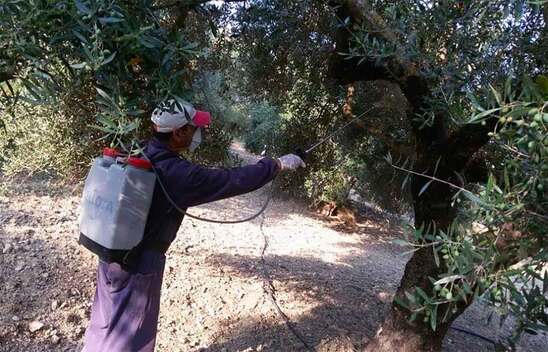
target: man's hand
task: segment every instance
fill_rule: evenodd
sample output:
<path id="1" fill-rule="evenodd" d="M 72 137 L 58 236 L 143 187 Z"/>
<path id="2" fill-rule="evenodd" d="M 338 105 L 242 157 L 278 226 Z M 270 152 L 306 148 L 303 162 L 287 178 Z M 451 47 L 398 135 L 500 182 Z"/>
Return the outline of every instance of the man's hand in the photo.
<path id="1" fill-rule="evenodd" d="M 294 171 L 299 167 L 306 167 L 306 165 L 302 159 L 298 156 L 293 154 L 288 154 L 283 156 L 282 156 L 277 159 L 280 167 L 280 170 L 289 170 Z"/>

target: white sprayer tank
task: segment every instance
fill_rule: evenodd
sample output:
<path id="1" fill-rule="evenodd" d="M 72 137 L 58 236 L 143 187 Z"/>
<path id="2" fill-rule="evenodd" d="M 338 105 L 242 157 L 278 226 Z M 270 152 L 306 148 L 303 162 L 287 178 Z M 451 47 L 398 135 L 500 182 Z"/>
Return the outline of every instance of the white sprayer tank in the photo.
<path id="1" fill-rule="evenodd" d="M 112 149 L 106 148 L 103 156 L 95 159 L 86 179 L 80 209 L 80 243 L 101 257 L 111 258 L 110 252 L 117 253 L 130 250 L 138 244 L 143 238 L 146 223 L 151 204 L 156 177 L 152 171 L 150 163 L 143 159 L 130 157 L 123 162 L 117 162 L 117 152 Z"/>

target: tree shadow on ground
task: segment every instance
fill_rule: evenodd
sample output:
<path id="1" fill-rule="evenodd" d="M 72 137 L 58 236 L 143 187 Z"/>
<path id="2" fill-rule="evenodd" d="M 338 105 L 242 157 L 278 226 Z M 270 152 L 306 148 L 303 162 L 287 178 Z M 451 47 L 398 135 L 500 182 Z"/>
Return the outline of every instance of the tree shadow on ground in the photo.
<path id="1" fill-rule="evenodd" d="M 376 258 L 375 253 L 381 249 L 372 247 L 370 259 L 366 261 L 360 256 L 346 258 L 344 263 L 329 263 L 313 258 L 282 256 L 269 256 L 265 258 L 265 269 L 278 291 L 276 295 L 278 303 L 283 311 L 290 316 L 296 329 L 300 331 L 308 344 L 324 350 L 343 351 L 352 350 L 352 346 L 359 347 L 374 333 L 388 307 L 384 301 L 390 300 L 391 293 L 395 288 L 394 284 L 402 272 L 389 270 L 383 278 L 368 266 L 374 265 Z M 236 350 L 255 349 L 261 345 L 269 351 L 297 351 L 306 349 L 300 341 L 288 332 L 287 328 L 281 320 L 267 323 L 258 321 L 242 323 L 229 340 L 219 342 L 210 346 L 206 351 Z M 220 255 L 212 258 L 212 264 L 230 268 L 228 273 L 235 276 L 268 280 L 267 274 L 263 270 L 260 258 L 224 255 Z M 291 311 L 303 311 L 297 316 Z M 314 308 L 305 311 L 305 306 Z"/>
<path id="2" fill-rule="evenodd" d="M 0 288 L 0 312 L 2 316 L 0 320 L 0 339 L 1 351 L 29 351 L 78 350 L 89 315 L 88 303 L 92 295 L 94 271 L 90 264 L 79 260 L 77 255 L 71 257 L 61 251 L 70 250 L 76 253 L 74 248 L 57 248 L 50 242 L 30 237 L 25 239 L 12 237 L 10 243 L 17 243 L 16 248 L 3 255 L 0 272 L 2 284 Z M 29 324 L 33 321 L 38 321 L 44 324 L 43 328 L 35 332 L 29 331 Z M 60 343 L 54 343 L 54 334 L 59 337 Z M 82 282 L 86 282 L 90 285 L 82 290 Z M 1 241 L 7 243 L 6 238 Z"/>
<path id="3" fill-rule="evenodd" d="M 230 275 L 247 279 L 253 278 L 263 280 L 271 279 L 277 291 L 276 296 L 279 306 L 290 318 L 294 327 L 302 334 L 306 343 L 317 351 L 347 351 L 360 350 L 375 333 L 388 310 L 405 264 L 405 258 L 392 257 L 398 265 L 390 265 L 398 269 L 383 270 L 383 265 L 393 251 L 384 245 L 372 245 L 363 254 L 347 257 L 337 263 L 329 263 L 313 258 L 285 256 L 269 256 L 265 258 L 265 267 L 261 263 L 261 259 L 254 257 L 219 255 L 210 258 L 211 264 L 226 267 Z M 257 319 L 243 322 L 231 329 L 230 338 L 214 343 L 201 351 L 304 351 L 309 350 L 288 329 L 278 315 L 276 320 Z M 452 329 L 447 336 L 443 351 L 494 351 L 494 346 L 488 342 Z M 493 325 L 487 326 L 485 320 L 485 308 L 477 302 L 470 310 L 456 321 L 460 326 L 483 334 L 497 340 L 498 329 L 493 330 Z M 534 340 L 528 338 L 522 343 L 522 347 L 529 351 L 542 351 L 547 340 L 545 336 Z M 502 331 L 505 335 L 510 332 Z"/>
<path id="4" fill-rule="evenodd" d="M 14 226 L 21 227 L 25 225 L 21 231 L 10 231 L 0 236 L 0 312 L 0 352 L 11 352 L 82 351 L 84 334 L 89 322 L 91 301 L 95 288 L 97 259 L 77 243 L 75 234 L 60 230 L 62 236 L 74 236 L 73 241 L 59 241 L 59 233 L 52 236 L 44 235 L 44 228 L 49 226 L 31 212 L 12 212 L 3 213 L 0 219 L 9 219 Z M 125 336 L 131 331 L 127 325 L 120 324 L 115 332 Z M 34 321 L 41 322 L 44 326 L 37 331 L 30 331 L 29 324 Z M 9 250 L 2 254 L 7 245 Z M 22 216 L 26 222 L 21 222 Z"/>
<path id="5" fill-rule="evenodd" d="M 50 351 L 54 350 L 69 351 L 78 350 L 89 313 L 89 301 L 93 293 L 95 273 L 91 258 L 82 256 L 82 249 L 78 246 L 75 233 L 71 231 L 75 220 L 50 197 L 40 198 L 49 194 L 38 184 L 11 184 L 12 189 L 7 204 L 1 204 L 0 219 L 0 351 Z M 39 321 L 45 325 L 36 332 L 29 331 L 29 324 L 33 321 Z M 29 197 L 33 199 L 33 203 L 27 204 Z M 48 211 L 44 212 L 42 206 L 47 207 Z M 68 235 L 74 240 L 65 240 Z M 60 337 L 56 343 L 54 336 Z"/>

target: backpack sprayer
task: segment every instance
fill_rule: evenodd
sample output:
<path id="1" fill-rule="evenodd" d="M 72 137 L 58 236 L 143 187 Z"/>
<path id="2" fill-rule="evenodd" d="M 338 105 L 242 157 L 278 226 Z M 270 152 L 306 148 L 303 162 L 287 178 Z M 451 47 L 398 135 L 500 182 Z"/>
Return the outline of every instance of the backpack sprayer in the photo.
<path id="1" fill-rule="evenodd" d="M 193 215 L 180 208 L 168 193 L 151 161 L 142 150 L 139 150 L 141 157 L 125 156 L 116 149 L 105 148 L 102 156 L 95 159 L 86 179 L 83 192 L 79 222 L 80 226 L 80 232 L 79 243 L 107 262 L 120 261 L 143 241 L 146 223 L 151 204 L 156 181 L 169 202 L 174 208 L 182 214 L 201 221 L 224 224 L 233 224 L 245 222 L 255 219 L 265 211 L 273 196 L 273 185 L 265 202 L 257 213 L 244 219 L 230 220 L 221 220 L 209 219 Z M 295 153 L 304 160 L 315 149 L 339 133 L 351 124 L 365 115 L 369 110 L 361 114 L 305 150 L 297 149 Z"/>
<path id="2" fill-rule="evenodd" d="M 79 243 L 106 261 L 119 261 L 130 250 L 138 245 L 143 239 L 145 226 L 152 200 L 156 177 L 151 171 L 152 163 L 145 159 L 134 157 L 123 158 L 117 150 L 109 148 L 105 148 L 102 156 L 95 159 L 86 179 L 84 187 L 79 218 L 80 230 Z"/>

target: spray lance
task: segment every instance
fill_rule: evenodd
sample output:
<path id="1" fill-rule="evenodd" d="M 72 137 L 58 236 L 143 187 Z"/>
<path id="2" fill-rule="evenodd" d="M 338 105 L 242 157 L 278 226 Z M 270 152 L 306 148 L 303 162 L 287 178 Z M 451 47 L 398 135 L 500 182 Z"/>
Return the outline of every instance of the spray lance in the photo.
<path id="1" fill-rule="evenodd" d="M 173 207 L 182 214 L 197 220 L 206 222 L 224 224 L 236 224 L 250 221 L 261 215 L 267 208 L 272 198 L 273 192 L 273 184 L 270 188 L 269 193 L 265 202 L 257 213 L 245 218 L 233 220 L 222 220 L 210 219 L 191 214 L 177 206 L 176 202 L 172 200 L 167 191 L 154 167 L 152 165 L 152 169 L 156 175 L 160 186 L 164 194 Z M 368 109 L 368 110 L 356 116 L 348 122 L 306 149 L 298 148 L 295 150 L 295 154 L 299 156 L 302 160 L 306 160 L 307 157 L 312 151 L 333 138 L 353 123 L 360 119 L 373 109 Z M 141 154 L 150 162 L 141 149 Z"/>
<path id="2" fill-rule="evenodd" d="M 305 160 L 310 153 L 315 149 L 324 143 L 330 140 L 342 131 L 347 127 L 356 121 L 362 118 L 365 114 L 371 110 L 371 108 L 363 113 L 355 117 L 351 120 L 328 135 L 305 150 L 298 148 L 295 150 L 295 154 L 299 156 L 301 159 Z"/>

